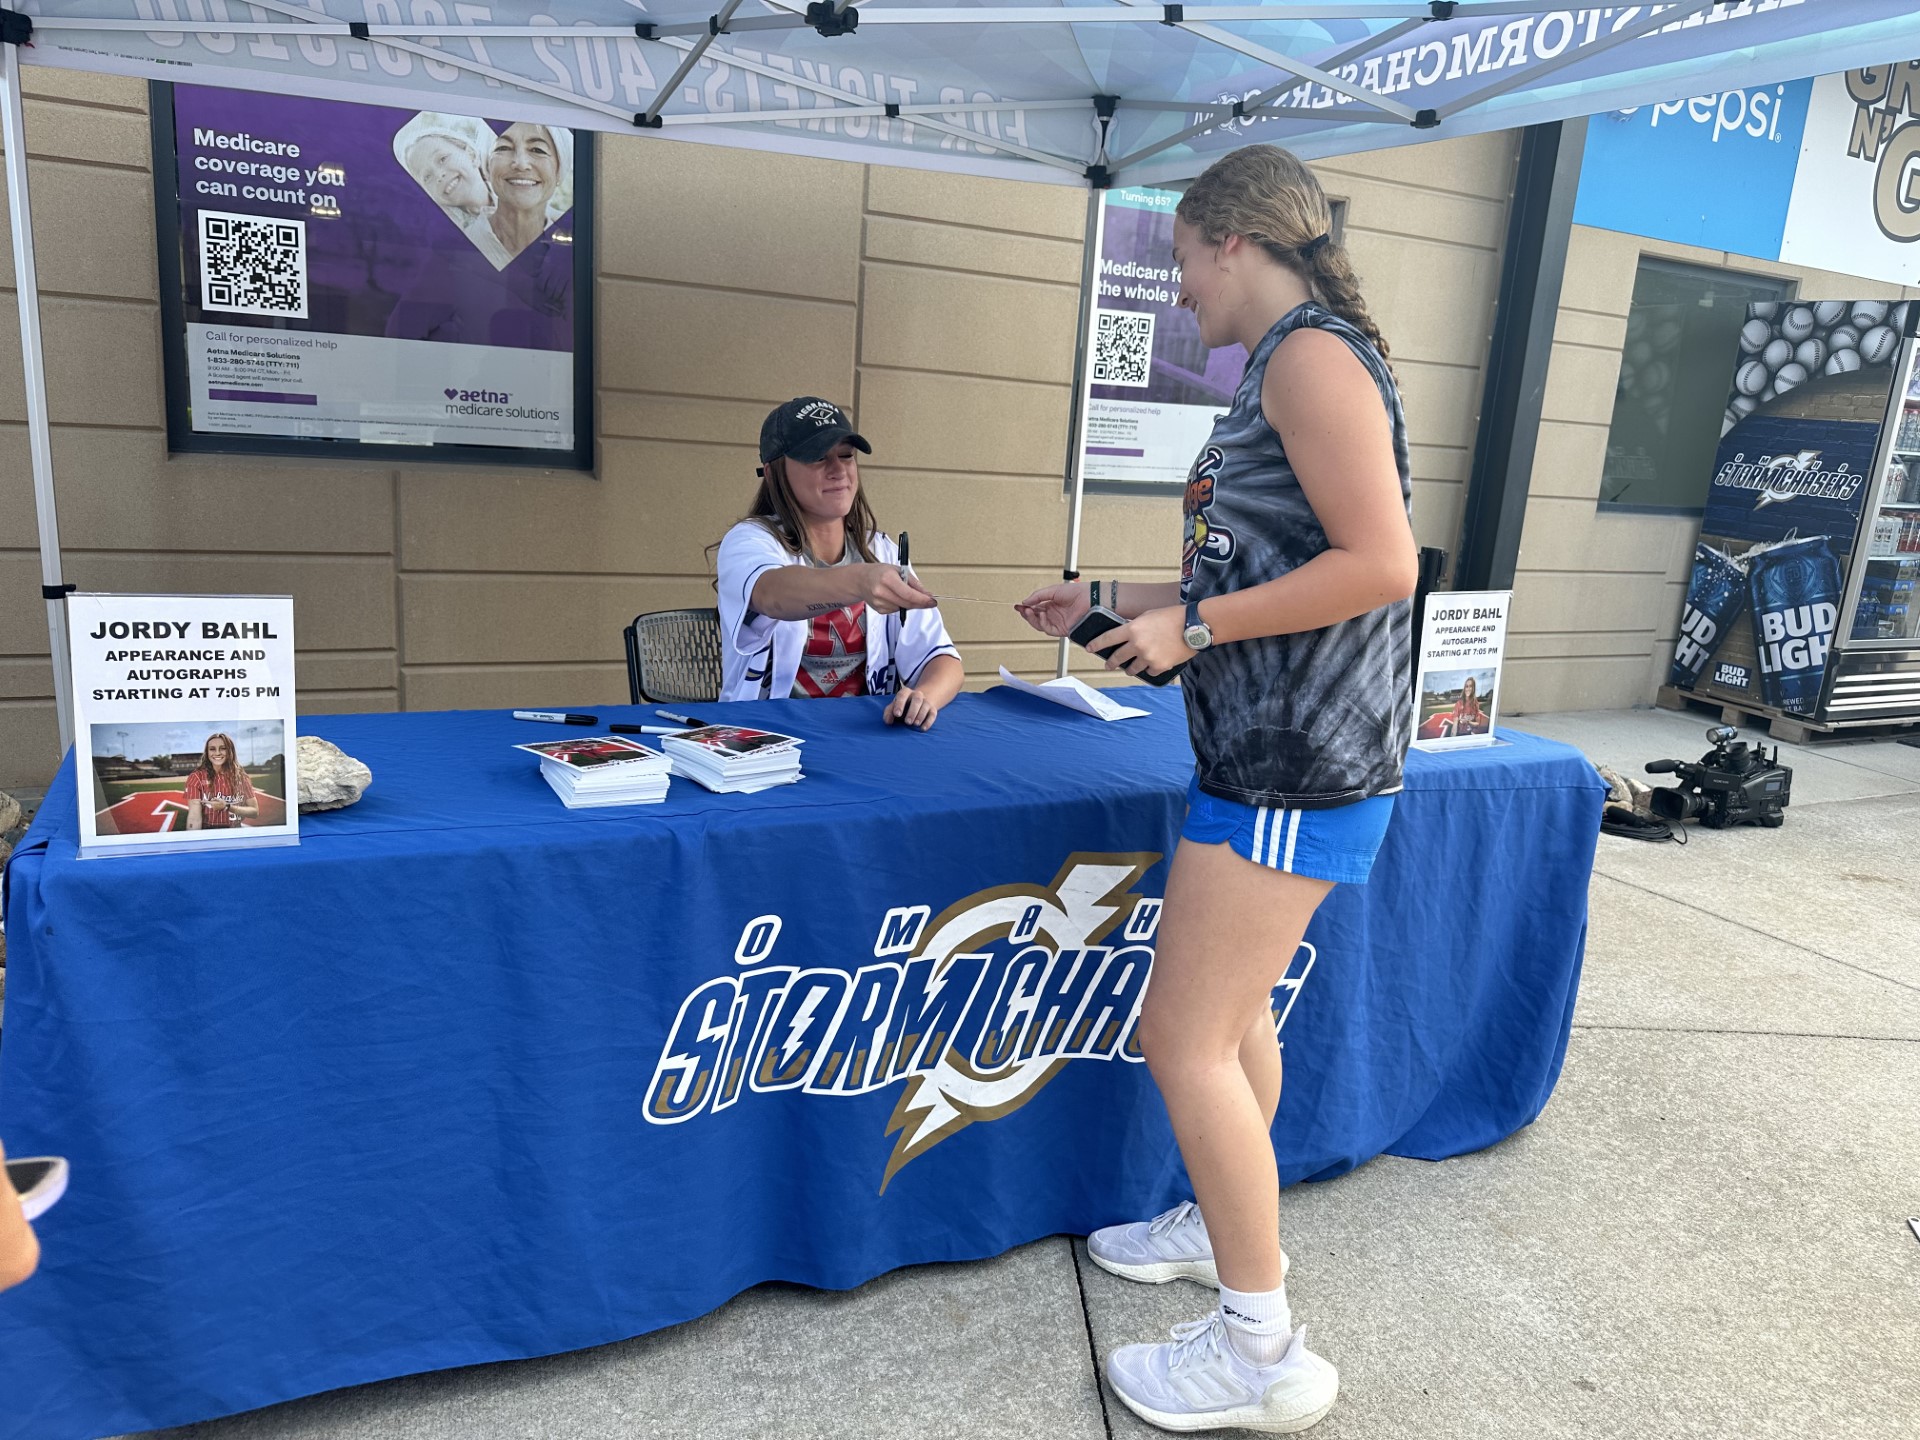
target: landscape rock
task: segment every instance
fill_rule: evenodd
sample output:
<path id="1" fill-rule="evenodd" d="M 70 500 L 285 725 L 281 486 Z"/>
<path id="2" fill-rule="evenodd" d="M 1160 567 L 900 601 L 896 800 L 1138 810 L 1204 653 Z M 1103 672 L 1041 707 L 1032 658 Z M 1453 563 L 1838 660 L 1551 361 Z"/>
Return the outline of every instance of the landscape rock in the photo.
<path id="1" fill-rule="evenodd" d="M 317 737 L 303 735 L 298 738 L 299 808 L 301 814 L 343 808 L 356 802 L 372 781 L 371 771 L 364 763 L 347 755 L 333 744 Z"/>

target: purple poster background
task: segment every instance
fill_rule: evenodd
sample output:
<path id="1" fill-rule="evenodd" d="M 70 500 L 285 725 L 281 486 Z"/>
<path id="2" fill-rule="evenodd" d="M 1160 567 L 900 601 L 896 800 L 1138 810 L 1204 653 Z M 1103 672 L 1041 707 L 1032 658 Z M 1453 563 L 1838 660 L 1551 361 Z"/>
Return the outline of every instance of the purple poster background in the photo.
<path id="1" fill-rule="evenodd" d="M 547 178 L 509 179 L 512 158 L 477 154 L 509 125 L 447 116 L 445 126 L 414 111 L 179 85 L 174 92 L 184 312 L 187 322 L 570 352 L 574 345 L 572 210 L 562 211 L 516 254 L 493 236 L 485 210 L 502 211 L 494 195 L 520 189 L 551 208 L 572 193 L 572 135 L 547 131 Z M 296 318 L 202 306 L 200 215 L 201 210 L 304 221 L 307 253 L 307 316 Z M 436 202 L 396 156 L 395 137 L 410 125 L 421 146 L 408 152 L 422 170 L 451 154 L 468 174 L 468 190 L 479 198 L 466 229 L 453 216 L 466 213 Z"/>
<path id="2" fill-rule="evenodd" d="M 1177 190 L 1155 188 L 1123 188 L 1107 192 L 1102 201 L 1094 290 L 1087 318 L 1090 360 L 1083 402 L 1082 474 L 1087 481 L 1171 487 L 1186 484 L 1195 458 L 1205 448 L 1217 416 L 1229 408 L 1246 366 L 1247 352 L 1238 344 L 1211 350 L 1202 342 L 1194 315 L 1179 307 L 1180 281 L 1172 254 Z"/>
<path id="3" fill-rule="evenodd" d="M 1211 351 L 1202 343 L 1194 315 L 1177 306 L 1178 278 L 1164 282 L 1121 273 L 1129 264 L 1137 271 L 1175 273 L 1172 257 L 1174 216 L 1170 203 L 1165 209 L 1136 208 L 1129 198 L 1137 193 L 1178 201 L 1174 191 L 1113 191 L 1105 217 L 1096 305 L 1102 309 L 1151 313 L 1155 318 L 1150 381 L 1145 388 L 1095 384 L 1089 389 L 1093 398 L 1227 407 L 1244 372 L 1247 356 L 1244 346 L 1230 346 Z"/>

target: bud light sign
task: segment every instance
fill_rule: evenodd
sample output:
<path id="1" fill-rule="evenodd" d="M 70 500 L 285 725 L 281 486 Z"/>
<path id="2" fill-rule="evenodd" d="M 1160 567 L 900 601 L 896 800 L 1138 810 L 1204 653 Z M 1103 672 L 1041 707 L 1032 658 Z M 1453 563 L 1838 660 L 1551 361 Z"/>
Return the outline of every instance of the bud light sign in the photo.
<path id="1" fill-rule="evenodd" d="M 1844 594 L 1844 574 L 1872 487 L 1873 467 L 1894 377 L 1893 353 L 1909 322 L 1904 312 L 1892 327 L 1884 303 L 1829 301 L 1799 305 L 1757 304 L 1750 308 L 1741 348 L 1679 625 L 1669 683 L 1678 689 L 1757 710 L 1812 717 L 1818 712 Z M 1869 317 L 1889 329 L 1885 357 L 1813 373 L 1766 377 L 1756 394 L 1742 373 L 1793 337 L 1805 344 L 1822 324 L 1839 328 L 1872 305 L 1879 308 Z"/>

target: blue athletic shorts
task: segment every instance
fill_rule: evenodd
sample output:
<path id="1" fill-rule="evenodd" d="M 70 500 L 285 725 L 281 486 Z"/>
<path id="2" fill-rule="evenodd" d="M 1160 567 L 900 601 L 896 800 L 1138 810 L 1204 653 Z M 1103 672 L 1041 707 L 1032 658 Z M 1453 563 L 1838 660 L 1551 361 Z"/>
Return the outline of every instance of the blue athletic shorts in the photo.
<path id="1" fill-rule="evenodd" d="M 1242 857 L 1277 870 L 1336 883 L 1365 884 L 1393 812 L 1394 795 L 1388 794 L 1329 809 L 1289 809 L 1249 805 L 1216 797 L 1199 789 L 1197 775 L 1189 787 L 1187 816 L 1182 831 L 1183 838 L 1205 844 L 1227 843 Z"/>

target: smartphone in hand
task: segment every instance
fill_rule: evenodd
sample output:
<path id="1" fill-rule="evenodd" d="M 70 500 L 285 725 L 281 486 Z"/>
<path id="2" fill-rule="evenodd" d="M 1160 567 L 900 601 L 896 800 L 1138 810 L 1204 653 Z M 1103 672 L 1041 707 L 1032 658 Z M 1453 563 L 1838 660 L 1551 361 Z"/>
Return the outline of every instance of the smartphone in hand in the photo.
<path id="1" fill-rule="evenodd" d="M 66 1191 L 69 1173 L 68 1161 L 63 1157 L 30 1157 L 6 1160 L 5 1165 L 7 1179 L 18 1194 L 26 1220 L 33 1221 L 51 1207 Z"/>
<path id="2" fill-rule="evenodd" d="M 1068 638 L 1075 644 L 1087 649 L 1093 640 L 1126 623 L 1126 618 L 1103 606 L 1095 606 L 1075 625 Z M 1155 686 L 1162 686 L 1174 679 L 1185 666 L 1183 662 L 1167 670 L 1143 674 L 1135 677 Z"/>

